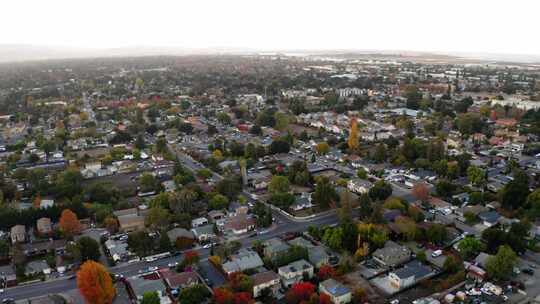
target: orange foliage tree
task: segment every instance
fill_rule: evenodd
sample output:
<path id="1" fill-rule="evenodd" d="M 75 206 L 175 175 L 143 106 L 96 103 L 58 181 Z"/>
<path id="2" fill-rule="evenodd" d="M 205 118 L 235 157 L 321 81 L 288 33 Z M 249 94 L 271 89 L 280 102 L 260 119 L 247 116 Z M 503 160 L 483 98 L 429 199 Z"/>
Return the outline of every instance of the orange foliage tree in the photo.
<path id="1" fill-rule="evenodd" d="M 62 232 L 65 236 L 69 238 L 72 237 L 77 234 L 81 231 L 81 225 L 75 213 L 68 209 L 64 209 L 62 212 L 59 223 L 60 224 L 60 228 Z"/>
<path id="2" fill-rule="evenodd" d="M 77 273 L 77 286 L 81 294 L 86 299 L 86 303 L 97 304 L 111 304 L 114 298 L 116 291 L 113 285 L 112 279 L 107 270 L 102 264 L 90 260 L 85 262 Z"/>
<path id="3" fill-rule="evenodd" d="M 419 200 L 423 201 L 421 202 L 426 202 L 429 198 L 429 190 L 426 184 L 424 183 L 416 183 L 413 187 L 411 191 L 413 196 Z"/>

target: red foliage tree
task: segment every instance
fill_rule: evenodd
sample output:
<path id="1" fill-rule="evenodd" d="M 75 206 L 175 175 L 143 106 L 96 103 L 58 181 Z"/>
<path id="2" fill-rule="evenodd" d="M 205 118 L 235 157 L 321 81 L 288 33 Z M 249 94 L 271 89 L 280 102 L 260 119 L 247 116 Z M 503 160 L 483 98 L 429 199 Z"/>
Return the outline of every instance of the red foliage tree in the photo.
<path id="1" fill-rule="evenodd" d="M 287 293 L 286 298 L 287 302 L 291 304 L 295 304 L 299 303 L 303 301 L 308 301 L 314 293 L 315 291 L 315 287 L 312 283 L 306 282 L 297 282 L 299 283 L 294 283 Z"/>
<path id="2" fill-rule="evenodd" d="M 234 304 L 250 304 L 254 303 L 254 301 L 250 293 L 248 292 L 239 292 L 234 294 Z"/>
<path id="3" fill-rule="evenodd" d="M 321 293 L 320 292 L 319 299 L 319 304 L 331 304 L 333 303 L 331 299 L 327 294 Z"/>
<path id="4" fill-rule="evenodd" d="M 318 274 L 317 274 L 320 281 L 321 281 L 325 280 L 329 278 L 333 278 L 336 276 L 336 272 L 334 268 L 328 265 L 322 265 L 319 269 Z"/>
<path id="5" fill-rule="evenodd" d="M 222 288 L 214 288 L 214 294 L 213 298 L 215 304 L 232 304 L 235 299 L 234 295 L 230 289 L 224 288 L 220 287 Z"/>

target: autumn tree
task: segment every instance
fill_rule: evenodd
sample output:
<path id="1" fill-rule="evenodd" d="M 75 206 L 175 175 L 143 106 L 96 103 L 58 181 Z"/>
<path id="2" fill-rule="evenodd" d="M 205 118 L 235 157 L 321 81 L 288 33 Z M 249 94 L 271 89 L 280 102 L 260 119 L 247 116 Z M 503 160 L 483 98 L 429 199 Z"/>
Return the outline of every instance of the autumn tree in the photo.
<path id="1" fill-rule="evenodd" d="M 329 144 L 325 142 L 321 142 L 316 145 L 316 150 L 318 154 L 323 155 L 328 153 L 330 149 Z"/>
<path id="2" fill-rule="evenodd" d="M 429 190 L 426 184 L 424 183 L 417 183 L 413 186 L 412 191 L 412 193 L 414 197 L 423 202 L 426 202 L 429 198 Z"/>
<path id="3" fill-rule="evenodd" d="M 232 291 L 226 288 L 222 287 L 218 288 L 214 288 L 213 293 L 213 297 L 214 303 L 219 304 L 232 304 L 234 300 L 234 295 Z"/>
<path id="4" fill-rule="evenodd" d="M 72 211 L 68 209 L 64 209 L 61 214 L 60 220 L 59 221 L 60 229 L 64 235 L 68 238 L 72 238 L 76 234 L 80 233 L 81 229 L 81 225 L 78 219 L 76 214 Z"/>
<path id="5" fill-rule="evenodd" d="M 357 151 L 359 147 L 358 130 L 357 121 L 356 117 L 351 120 L 351 123 L 348 141 L 348 146 L 351 151 Z"/>
<path id="6" fill-rule="evenodd" d="M 87 303 L 98 304 L 108 304 L 112 302 L 116 292 L 114 288 L 113 283 L 108 271 L 102 264 L 89 260 L 82 265 L 77 273 L 77 286 L 81 294 L 85 299 Z"/>
<path id="7" fill-rule="evenodd" d="M 332 266 L 328 265 L 325 264 L 320 267 L 318 272 L 317 275 L 319 280 L 322 281 L 327 280 L 325 279 L 333 278 L 336 276 L 336 272 L 334 268 Z"/>
<path id="8" fill-rule="evenodd" d="M 308 301 L 315 292 L 315 287 L 312 283 L 308 282 L 296 282 L 292 286 L 286 294 L 287 303 L 294 304 L 300 303 L 303 301 Z"/>

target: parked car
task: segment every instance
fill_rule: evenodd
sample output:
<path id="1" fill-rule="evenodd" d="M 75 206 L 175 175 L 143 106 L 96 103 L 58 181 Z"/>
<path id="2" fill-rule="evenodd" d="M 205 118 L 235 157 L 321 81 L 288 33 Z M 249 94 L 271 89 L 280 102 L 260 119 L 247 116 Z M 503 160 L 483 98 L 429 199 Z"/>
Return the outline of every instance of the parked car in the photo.
<path id="1" fill-rule="evenodd" d="M 522 272 L 526 274 L 531 276 L 534 275 L 534 270 L 529 268 L 526 268 L 522 269 Z"/>

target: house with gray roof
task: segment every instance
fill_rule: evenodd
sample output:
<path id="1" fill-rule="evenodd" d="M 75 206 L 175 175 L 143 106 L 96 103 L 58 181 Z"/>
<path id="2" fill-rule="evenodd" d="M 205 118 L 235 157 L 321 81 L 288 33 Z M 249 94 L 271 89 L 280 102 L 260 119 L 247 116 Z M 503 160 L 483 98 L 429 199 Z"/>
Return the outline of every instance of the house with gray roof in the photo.
<path id="1" fill-rule="evenodd" d="M 292 286 L 294 283 L 302 281 L 306 277 L 309 279 L 313 277 L 314 273 L 314 267 L 310 263 L 303 259 L 296 261 L 284 266 L 278 268 L 278 274 L 280 275 L 283 286 L 288 287 Z"/>
<path id="2" fill-rule="evenodd" d="M 349 303 L 352 298 L 352 294 L 350 289 L 334 279 L 331 278 L 324 281 L 319 284 L 319 289 L 320 293 L 324 293 L 324 294 L 328 295 L 334 304 L 342 304 Z"/>
<path id="3" fill-rule="evenodd" d="M 415 260 L 408 263 L 403 267 L 389 273 L 388 278 L 392 286 L 400 290 L 406 288 L 415 284 L 420 280 L 426 277 L 432 273 L 432 269 L 418 261 Z"/>
<path id="4" fill-rule="evenodd" d="M 275 237 L 263 242 L 264 249 L 264 253 L 265 257 L 272 259 L 279 255 L 279 254 L 287 251 L 290 247 L 290 245 L 289 245 L 280 239 L 276 237 Z"/>
<path id="5" fill-rule="evenodd" d="M 315 266 L 316 268 L 320 268 L 321 266 L 326 264 L 330 264 L 330 256 L 326 250 L 323 246 L 315 246 L 308 249 L 308 258 L 309 262 Z"/>
<path id="6" fill-rule="evenodd" d="M 411 251 L 406 247 L 398 244 L 392 241 L 387 241 L 384 247 L 376 250 L 373 254 L 373 259 L 383 266 L 388 267 L 394 267 L 403 263 L 409 260 L 411 255 Z"/>
<path id="7" fill-rule="evenodd" d="M 128 287 L 132 296 L 137 303 L 141 303 L 144 293 L 149 292 L 157 292 L 160 299 L 160 303 L 164 304 L 173 303 L 167 294 L 167 288 L 165 284 L 162 280 L 152 280 L 136 277 L 132 277 L 127 279 Z"/>
<path id="8" fill-rule="evenodd" d="M 230 256 L 230 261 L 223 263 L 222 268 L 226 274 L 230 274 L 236 272 L 242 272 L 251 269 L 255 269 L 260 267 L 264 265 L 263 261 L 256 252 L 250 249 L 246 248 L 242 248 L 235 254 Z"/>
<path id="9" fill-rule="evenodd" d="M 214 231 L 214 227 L 211 223 L 207 225 L 201 226 L 194 228 L 190 229 L 193 233 L 197 240 L 201 241 L 205 241 L 210 239 L 216 237 L 216 235 Z"/>

